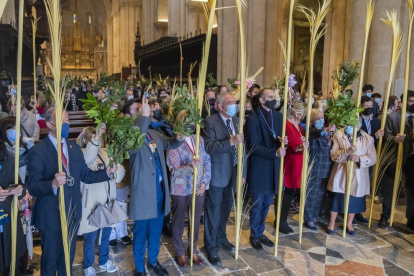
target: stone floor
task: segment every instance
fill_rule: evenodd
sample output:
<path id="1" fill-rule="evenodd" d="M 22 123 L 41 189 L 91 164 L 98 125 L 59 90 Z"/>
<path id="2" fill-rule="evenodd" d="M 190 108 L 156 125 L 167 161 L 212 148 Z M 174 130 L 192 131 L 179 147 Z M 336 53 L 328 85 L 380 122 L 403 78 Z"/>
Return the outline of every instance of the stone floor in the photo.
<path id="1" fill-rule="evenodd" d="M 342 222 L 338 218 L 335 236 L 329 236 L 325 234 L 326 220 L 320 219 L 321 225 L 317 233 L 313 233 L 304 228 L 302 244 L 299 243 L 298 228 L 298 212 L 292 212 L 288 222 L 296 232 L 289 235 L 280 234 L 277 258 L 274 254 L 274 249 L 268 248 L 259 252 L 251 248 L 249 241 L 248 216 L 244 222 L 241 237 L 239 259 L 235 260 L 233 254 L 221 251 L 219 255 L 224 265 L 216 268 L 208 263 L 202 241 L 203 227 L 200 231 L 199 246 L 201 255 L 205 262 L 204 265 L 184 268 L 179 267 L 174 260 L 175 254 L 170 237 L 162 237 L 159 262 L 168 269 L 170 275 L 329 275 L 353 275 L 358 276 L 379 275 L 402 276 L 414 274 L 414 233 L 405 226 L 405 206 L 398 206 L 395 217 L 395 222 L 393 228 L 381 229 L 377 227 L 380 211 L 380 205 L 375 204 L 374 209 L 374 220 L 371 229 L 364 225 L 356 225 L 357 236 L 342 238 Z M 117 248 L 111 248 L 110 258 L 118 265 L 119 271 L 111 275 L 134 275 L 134 265 L 131 245 L 127 246 L 119 244 Z M 81 238 L 78 242 L 74 267 L 74 276 L 83 276 L 82 265 L 82 241 Z M 269 238 L 274 239 L 275 230 L 273 226 L 274 216 L 273 209 L 268 214 L 265 233 Z M 227 230 L 230 242 L 235 242 L 235 233 L 234 216 L 228 221 Z M 36 270 L 35 275 L 39 275 L 40 246 L 36 245 L 33 264 Z M 107 276 L 105 272 L 99 272 L 99 267 L 95 265 L 98 276 Z M 369 209 L 364 216 L 369 215 Z"/>

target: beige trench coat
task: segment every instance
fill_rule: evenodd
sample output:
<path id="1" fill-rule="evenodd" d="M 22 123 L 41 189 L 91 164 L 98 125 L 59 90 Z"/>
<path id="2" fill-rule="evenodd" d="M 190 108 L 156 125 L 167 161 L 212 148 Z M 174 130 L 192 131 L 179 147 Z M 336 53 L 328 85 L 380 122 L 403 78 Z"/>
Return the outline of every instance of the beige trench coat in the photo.
<path id="1" fill-rule="evenodd" d="M 350 195 L 357 197 L 361 197 L 370 194 L 370 183 L 369 168 L 375 164 L 377 160 L 376 150 L 374 144 L 374 139 L 368 134 L 361 130 L 361 135 L 357 140 L 356 146 L 357 148 L 356 154 L 360 157 L 359 165 L 354 165 L 354 170 L 351 185 L 351 190 Z M 328 185 L 328 190 L 337 193 L 345 193 L 347 168 L 347 158 L 345 152 L 351 145 L 342 128 L 333 136 L 333 146 L 331 150 L 331 157 L 334 163 L 331 172 Z"/>
<path id="2" fill-rule="evenodd" d="M 100 228 L 89 225 L 88 217 L 89 217 L 94 209 L 100 204 L 105 204 L 108 198 L 108 191 L 109 193 L 109 200 L 116 200 L 116 183 L 121 182 L 125 174 L 124 167 L 118 163 L 118 170 L 115 174 L 115 178 L 109 181 L 92 184 L 85 184 L 81 181 L 82 203 L 82 219 L 79 226 L 78 235 L 82 235 L 86 233 L 94 232 Z M 105 150 L 100 147 L 100 142 L 92 139 L 93 144 L 90 141 L 84 150 L 85 162 L 91 170 L 95 171 L 101 169 L 97 166 L 102 162 L 98 156 L 98 153 L 108 167 L 109 163 L 109 159 Z"/>

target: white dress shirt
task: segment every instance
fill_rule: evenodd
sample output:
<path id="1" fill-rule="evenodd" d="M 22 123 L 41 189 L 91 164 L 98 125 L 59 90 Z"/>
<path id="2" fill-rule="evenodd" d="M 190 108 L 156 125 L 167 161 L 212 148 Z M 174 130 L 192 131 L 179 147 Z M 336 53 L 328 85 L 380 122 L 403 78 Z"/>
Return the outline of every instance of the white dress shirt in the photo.
<path id="1" fill-rule="evenodd" d="M 226 127 L 227 129 L 227 120 L 230 120 L 230 126 L 232 130 L 232 134 L 233 136 L 236 135 L 233 123 L 232 118 L 228 118 L 224 117 L 221 113 L 219 113 L 224 122 L 224 124 Z"/>

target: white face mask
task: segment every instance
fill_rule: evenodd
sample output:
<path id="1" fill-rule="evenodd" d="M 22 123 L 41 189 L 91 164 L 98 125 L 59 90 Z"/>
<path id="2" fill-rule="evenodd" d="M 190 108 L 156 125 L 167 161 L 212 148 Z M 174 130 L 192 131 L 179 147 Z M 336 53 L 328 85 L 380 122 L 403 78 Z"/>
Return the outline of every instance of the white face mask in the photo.
<path id="1" fill-rule="evenodd" d="M 133 95 L 129 95 L 127 98 L 128 100 L 132 100 L 133 99 Z"/>

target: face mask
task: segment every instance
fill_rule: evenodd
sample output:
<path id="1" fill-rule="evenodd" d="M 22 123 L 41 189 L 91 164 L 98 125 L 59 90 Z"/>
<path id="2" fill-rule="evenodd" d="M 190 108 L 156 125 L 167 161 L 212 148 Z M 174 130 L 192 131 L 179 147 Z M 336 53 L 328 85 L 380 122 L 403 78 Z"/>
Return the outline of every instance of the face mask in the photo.
<path id="1" fill-rule="evenodd" d="M 271 100 L 273 101 L 266 101 L 264 105 L 268 108 L 272 110 L 273 110 L 276 104 L 276 100 Z"/>
<path id="2" fill-rule="evenodd" d="M 156 110 L 154 110 L 153 113 L 153 118 L 158 121 L 162 119 L 162 110 L 160 109 Z"/>
<path id="3" fill-rule="evenodd" d="M 235 104 L 233 104 L 228 106 L 227 105 L 227 109 L 226 114 L 231 117 L 233 117 L 236 113 L 237 109 Z"/>
<path id="4" fill-rule="evenodd" d="M 365 108 L 363 112 L 362 113 L 363 115 L 370 116 L 373 112 L 373 108 Z"/>
<path id="5" fill-rule="evenodd" d="M 368 97 L 371 97 L 372 94 L 368 92 L 369 93 L 366 93 L 367 98 Z"/>
<path id="6" fill-rule="evenodd" d="M 312 97 L 312 106 L 314 103 L 314 99 Z M 306 99 L 305 101 L 306 105 L 308 103 L 308 99 Z"/>
<path id="7" fill-rule="evenodd" d="M 381 99 L 379 98 L 375 98 L 375 102 L 377 102 L 379 104 L 381 101 Z"/>
<path id="8" fill-rule="evenodd" d="M 352 126 L 345 126 L 345 133 L 349 135 L 353 135 L 353 133 L 354 127 Z"/>
<path id="9" fill-rule="evenodd" d="M 322 103 L 326 104 L 327 102 L 327 100 L 322 100 Z"/>
<path id="10" fill-rule="evenodd" d="M 67 138 L 69 135 L 69 131 L 70 125 L 67 123 L 63 123 L 62 125 L 61 134 L 61 138 Z"/>
<path id="11" fill-rule="evenodd" d="M 245 112 L 245 116 L 248 116 L 252 114 L 252 110 L 246 110 Z"/>
<path id="12" fill-rule="evenodd" d="M 31 99 L 31 103 L 35 103 L 35 100 L 33 99 Z"/>
<path id="13" fill-rule="evenodd" d="M 345 99 L 349 98 L 348 97 L 348 95 L 344 95 Z"/>
<path id="14" fill-rule="evenodd" d="M 324 125 L 324 119 L 318 119 L 320 120 L 315 121 L 315 127 L 318 129 L 322 129 Z"/>
<path id="15" fill-rule="evenodd" d="M 301 101 L 301 97 L 297 97 L 296 99 L 297 101 Z"/>
<path id="16" fill-rule="evenodd" d="M 38 110 L 36 108 L 34 111 L 35 114 L 38 114 Z"/>
<path id="17" fill-rule="evenodd" d="M 15 143 L 16 139 L 16 130 L 14 129 L 10 129 L 7 133 L 7 138 L 8 138 L 10 142 Z M 20 136 L 21 138 L 21 134 L 20 132 Z"/>
<path id="18" fill-rule="evenodd" d="M 208 99 L 208 102 L 210 106 L 215 106 L 216 99 L 214 98 L 210 98 L 212 99 Z"/>
<path id="19" fill-rule="evenodd" d="M 413 104 L 408 107 L 408 111 L 411 113 L 414 113 L 414 104 Z"/>
<path id="20" fill-rule="evenodd" d="M 128 100 L 132 100 L 133 99 L 133 95 L 129 95 L 127 98 Z"/>
<path id="21" fill-rule="evenodd" d="M 195 125 L 191 125 L 187 127 L 187 132 L 193 134 L 195 131 Z"/>

